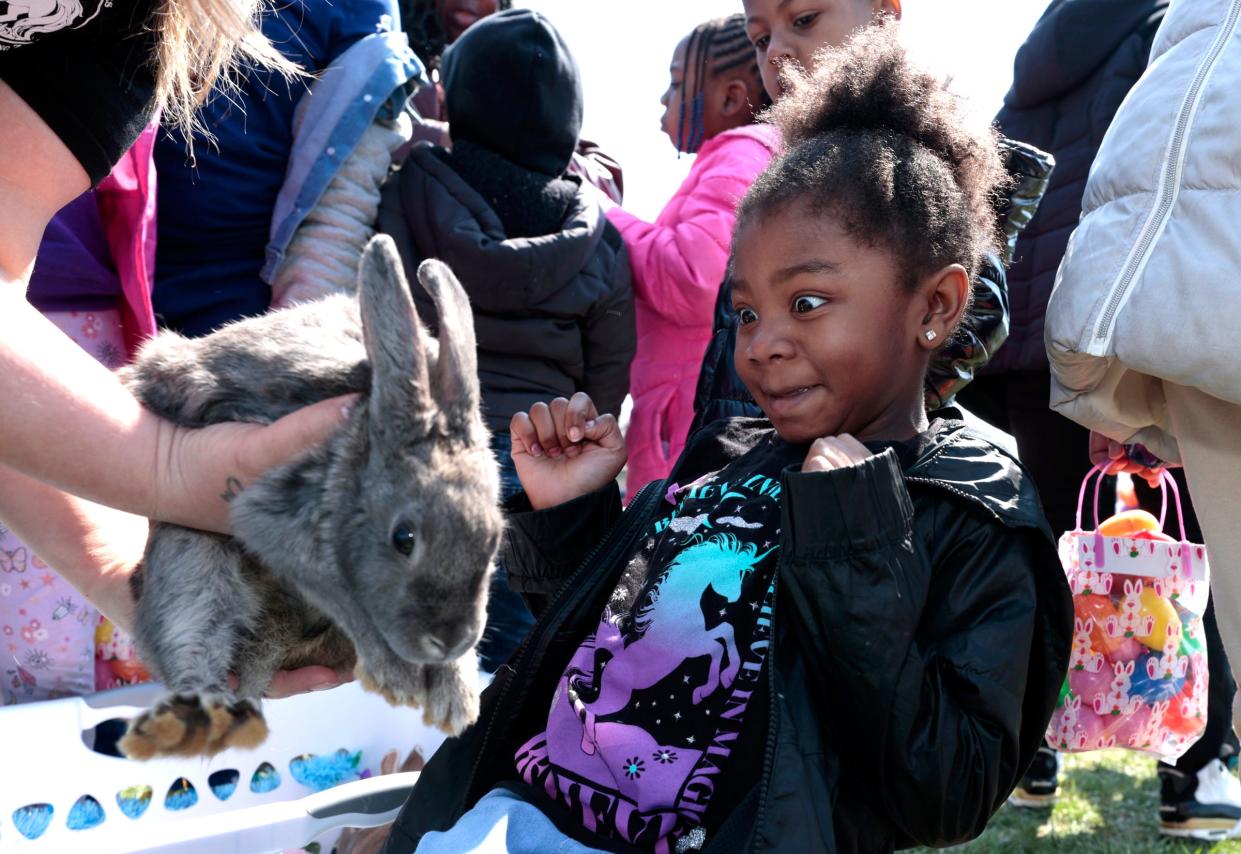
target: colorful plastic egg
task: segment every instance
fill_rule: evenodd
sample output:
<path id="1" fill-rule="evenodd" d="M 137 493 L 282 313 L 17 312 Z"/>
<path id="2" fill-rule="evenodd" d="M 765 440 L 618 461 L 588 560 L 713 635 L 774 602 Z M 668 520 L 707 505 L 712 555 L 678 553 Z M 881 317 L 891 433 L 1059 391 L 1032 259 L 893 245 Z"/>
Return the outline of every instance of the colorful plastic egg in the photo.
<path id="1" fill-rule="evenodd" d="M 1103 653 L 1111 660 L 1131 660 L 1137 653 L 1128 658 L 1115 658 L 1114 655 L 1124 646 L 1127 639 L 1122 636 L 1110 637 L 1105 630 L 1109 618 L 1119 620 L 1119 615 L 1108 596 L 1096 594 L 1074 596 L 1075 615 L 1080 619 L 1089 619 L 1093 621 L 1091 636 L 1092 648 Z"/>
<path id="2" fill-rule="evenodd" d="M 1115 515 L 1099 524 L 1098 529 L 1099 533 L 1109 537 L 1116 537 L 1133 536 L 1142 532 L 1159 532 L 1161 528 L 1158 519 L 1145 510 L 1138 509 L 1123 512 Z"/>
<path id="3" fill-rule="evenodd" d="M 1096 697 L 1108 694 L 1113 675 L 1112 668 L 1102 667 L 1098 672 L 1092 673 L 1084 670 L 1080 671 L 1071 671 L 1068 679 L 1073 695 L 1081 698 L 1083 708 L 1092 707 Z"/>
<path id="4" fill-rule="evenodd" d="M 1163 650 L 1169 630 L 1179 634 L 1181 630 L 1181 620 L 1173 604 L 1159 595 L 1153 588 L 1147 587 L 1140 592 L 1141 609 L 1139 616 L 1140 623 L 1148 617 L 1154 617 L 1154 629 L 1148 634 L 1144 635 L 1138 634 L 1137 638 L 1141 643 L 1158 652 Z"/>
<path id="5" fill-rule="evenodd" d="M 1075 729 L 1075 733 L 1081 733 L 1085 735 L 1084 744 L 1080 749 L 1087 750 L 1101 748 L 1107 737 L 1110 721 L 1104 717 L 1098 715 L 1091 709 L 1087 709 L 1084 704 L 1079 711 Z"/>
<path id="6" fill-rule="evenodd" d="M 1192 713 L 1192 698 L 1196 681 L 1205 677 L 1206 673 L 1200 673 L 1191 665 L 1190 671 L 1181 691 L 1170 700 L 1168 709 L 1164 718 L 1164 723 L 1170 730 L 1183 738 L 1196 738 L 1205 728 L 1205 717 L 1198 717 Z M 1187 708 L 1191 711 L 1189 715 L 1184 714 Z"/>
<path id="7" fill-rule="evenodd" d="M 1190 657 L 1205 650 L 1201 631 L 1197 631 L 1192 636 L 1187 632 L 1183 632 L 1179 649 L 1179 654 Z"/>
<path id="8" fill-rule="evenodd" d="M 1071 678 L 1066 678 L 1062 684 L 1056 703 L 1056 708 L 1060 708 L 1063 704 L 1065 699 L 1073 693 L 1074 693 L 1071 688 Z"/>
<path id="9" fill-rule="evenodd" d="M 1158 667 L 1162 656 L 1147 654 L 1138 660 L 1131 678 L 1130 695 L 1141 698 L 1144 703 L 1151 704 L 1164 700 L 1170 700 L 1181 692 L 1186 682 L 1186 676 L 1151 676 L 1146 661 L 1154 661 Z"/>
<path id="10" fill-rule="evenodd" d="M 1164 725 L 1168 727 L 1171 732 L 1183 738 L 1197 738 L 1205 728 L 1205 719 L 1183 715 L 1182 700 L 1187 699 L 1187 695 L 1183 693 L 1173 697 L 1164 718 Z"/>
<path id="11" fill-rule="evenodd" d="M 1135 741 L 1142 733 L 1150 719 L 1150 709 L 1148 705 L 1144 705 L 1130 715 L 1122 717 L 1109 734 L 1115 736 L 1117 747 L 1137 747 L 1141 745 Z"/>
<path id="12" fill-rule="evenodd" d="M 1147 651 L 1146 647 L 1133 638 L 1123 638 L 1111 639 L 1114 647 L 1105 653 L 1106 660 L 1110 664 L 1134 661 Z"/>

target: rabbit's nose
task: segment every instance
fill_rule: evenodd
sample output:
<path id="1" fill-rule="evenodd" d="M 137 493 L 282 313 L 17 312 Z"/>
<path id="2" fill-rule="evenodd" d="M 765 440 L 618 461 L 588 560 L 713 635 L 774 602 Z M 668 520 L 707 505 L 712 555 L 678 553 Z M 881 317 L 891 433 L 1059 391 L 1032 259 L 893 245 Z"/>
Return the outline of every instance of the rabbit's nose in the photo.
<path id="1" fill-rule="evenodd" d="M 426 634 L 421 639 L 421 644 L 428 657 L 432 659 L 441 660 L 446 658 L 448 650 L 444 642 L 434 635 Z"/>
<path id="2" fill-rule="evenodd" d="M 477 640 L 476 635 L 464 626 L 452 626 L 432 632 L 423 632 L 418 642 L 427 659 L 433 661 L 444 661 L 454 659 L 465 653 Z"/>

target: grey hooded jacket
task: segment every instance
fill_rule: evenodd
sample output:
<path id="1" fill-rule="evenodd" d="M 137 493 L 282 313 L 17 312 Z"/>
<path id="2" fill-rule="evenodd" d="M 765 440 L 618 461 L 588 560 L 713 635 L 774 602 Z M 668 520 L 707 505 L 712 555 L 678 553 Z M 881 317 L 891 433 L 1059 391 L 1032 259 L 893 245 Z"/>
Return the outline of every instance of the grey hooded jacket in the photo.
<path id="1" fill-rule="evenodd" d="M 474 313 L 484 417 L 490 430 L 506 430 L 512 415 L 538 402 L 583 391 L 591 396 L 600 412 L 618 414 L 629 385 L 629 368 L 635 348 L 632 285 L 628 258 L 618 232 L 606 220 L 599 205 L 581 190 L 558 232 L 538 237 L 509 239 L 494 209 L 426 143 L 415 146 L 399 172 L 387 182 L 378 227 L 393 236 L 410 277 L 420 260 L 436 257 L 450 266 L 468 293 Z M 420 316 L 434 326 L 434 306 L 415 284 L 414 295 Z"/>

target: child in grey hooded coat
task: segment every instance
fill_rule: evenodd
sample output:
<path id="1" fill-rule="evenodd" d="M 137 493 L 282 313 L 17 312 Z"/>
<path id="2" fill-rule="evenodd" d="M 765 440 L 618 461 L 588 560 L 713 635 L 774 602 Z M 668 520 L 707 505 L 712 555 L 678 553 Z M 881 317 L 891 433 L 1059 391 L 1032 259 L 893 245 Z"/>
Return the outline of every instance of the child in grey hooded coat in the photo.
<path id="1" fill-rule="evenodd" d="M 385 189 L 379 228 L 393 236 L 409 272 L 428 257 L 449 263 L 468 293 L 474 314 L 484 417 L 502 468 L 502 489 L 506 495 L 519 490 L 509 453 L 508 423 L 512 415 L 537 403 L 586 391 L 603 412 L 618 414 L 627 391 L 635 341 L 630 265 L 619 233 L 607 221 L 593 191 L 567 172 L 582 124 L 582 89 L 577 65 L 557 30 L 538 12 L 514 8 L 476 22 L 445 54 L 441 68 L 453 138 L 452 151 L 423 143 L 415 146 Z M 523 602 L 508 590 L 501 571 L 493 588 L 488 630 L 481 649 L 485 666 L 496 667 L 505 660 L 532 622 Z M 434 307 L 415 284 L 414 296 L 420 315 L 434 324 Z"/>

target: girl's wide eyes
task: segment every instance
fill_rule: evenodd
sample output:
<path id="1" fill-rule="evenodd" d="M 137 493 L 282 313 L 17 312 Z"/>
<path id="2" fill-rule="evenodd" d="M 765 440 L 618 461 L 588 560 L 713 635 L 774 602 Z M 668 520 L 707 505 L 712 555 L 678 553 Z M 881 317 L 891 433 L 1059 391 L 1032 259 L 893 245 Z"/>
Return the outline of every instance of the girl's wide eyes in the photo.
<path id="1" fill-rule="evenodd" d="M 812 25 L 819 15 L 818 11 L 798 16 L 793 22 L 793 27 L 796 29 L 804 29 Z"/>
<path id="2" fill-rule="evenodd" d="M 747 325 L 757 320 L 757 314 L 752 310 L 747 308 L 744 308 L 736 310 L 736 314 L 741 325 Z"/>
<path id="3" fill-rule="evenodd" d="M 800 314 L 807 313 L 828 303 L 828 301 L 825 297 L 810 295 L 802 295 L 795 299 L 793 305 L 793 312 Z"/>

